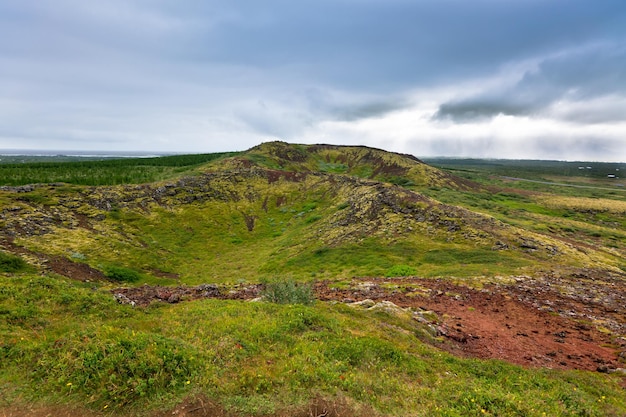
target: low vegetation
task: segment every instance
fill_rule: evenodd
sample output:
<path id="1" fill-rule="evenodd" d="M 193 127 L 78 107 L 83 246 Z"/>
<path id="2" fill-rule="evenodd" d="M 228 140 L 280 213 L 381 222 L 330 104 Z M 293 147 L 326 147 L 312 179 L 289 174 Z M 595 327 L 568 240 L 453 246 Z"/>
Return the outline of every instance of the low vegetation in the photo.
<path id="1" fill-rule="evenodd" d="M 304 146 L 274 142 L 240 153 L 81 162 L 46 162 L 0 165 L 0 309 L 0 413 L 9 415 L 18 408 L 56 405 L 97 415 L 170 415 L 178 404 L 204 398 L 235 416 L 311 415 L 307 408 L 311 403 L 340 404 L 346 416 L 626 416 L 622 377 L 617 374 L 525 368 L 500 361 L 456 357 L 431 345 L 445 334 L 409 316 L 353 308 L 343 303 L 317 301 L 313 290 L 317 281 L 329 281 L 339 287 L 354 277 L 442 277 L 479 287 L 484 283 L 511 283 L 526 277 L 592 269 L 623 278 L 626 235 L 623 211 L 626 195 L 619 187 L 573 179 L 567 182 L 595 187 L 576 189 L 549 184 L 517 182 L 498 177 L 478 164 L 449 164 L 441 171 L 411 157 L 362 147 Z M 118 296 L 114 287 L 139 287 L 148 284 L 166 288 L 218 283 L 228 289 L 264 284 L 257 302 L 225 299 L 186 300 L 184 296 L 139 307 Z M 554 183 L 556 164 L 513 166 L 507 174 L 504 162 L 494 173 Z"/>
<path id="2" fill-rule="evenodd" d="M 161 304 L 142 309 L 115 303 L 107 291 L 57 277 L 20 275 L 0 281 L 0 310 L 6 319 L 0 323 L 2 376 L 0 408 L 12 404 L 53 401 L 113 414 L 150 415 L 151 409 L 175 404 L 183 398 L 201 393 L 217 400 L 226 408 L 243 414 L 264 415 L 304 405 L 318 396 L 329 398 L 347 397 L 353 410 L 370 406 L 372 415 L 413 415 L 436 416 L 456 415 L 593 416 L 621 415 L 626 409 L 621 389 L 615 380 L 600 374 L 525 369 L 501 362 L 457 358 L 420 342 L 415 322 L 384 314 L 373 314 L 338 304 L 317 303 L 313 305 L 260 303 L 214 300 L 169 305 Z"/>
<path id="3" fill-rule="evenodd" d="M 121 282 L 128 282 L 130 283 L 139 281 L 141 279 L 141 275 L 137 271 L 127 268 L 116 266 L 112 266 L 105 269 L 105 276 L 114 281 Z"/>
<path id="4" fill-rule="evenodd" d="M 277 280 L 279 281 L 267 282 L 265 285 L 262 295 L 263 300 L 273 303 L 280 304 L 295 304 L 310 305 L 315 302 L 315 297 L 310 283 L 299 283 L 292 280 Z"/>
<path id="5" fill-rule="evenodd" d="M 0 185 L 11 186 L 17 186 L 40 183 L 64 183 L 82 185 L 102 185 L 135 184 L 157 181 L 191 173 L 195 167 L 222 158 L 237 154 L 231 151 L 230 153 L 221 153 L 166 156 L 162 157 L 91 160 L 71 160 L 60 162 L 53 160 L 38 162 L 6 163 L 0 163 Z"/>
<path id="6" fill-rule="evenodd" d="M 395 265 L 390 268 L 387 272 L 385 276 L 388 277 L 399 277 L 412 276 L 417 275 L 417 269 L 413 267 L 406 265 Z"/>
<path id="7" fill-rule="evenodd" d="M 9 273 L 13 272 L 17 272 L 21 270 L 26 269 L 27 264 L 21 257 L 17 256 L 0 251 L 0 272 L 5 272 Z"/>

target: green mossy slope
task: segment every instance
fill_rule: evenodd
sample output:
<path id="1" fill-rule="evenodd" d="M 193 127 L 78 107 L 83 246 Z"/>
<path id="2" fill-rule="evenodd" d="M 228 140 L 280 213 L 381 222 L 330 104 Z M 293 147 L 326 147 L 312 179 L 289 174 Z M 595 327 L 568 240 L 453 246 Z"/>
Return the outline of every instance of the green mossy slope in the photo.
<path id="1" fill-rule="evenodd" d="M 299 279 L 323 278 L 330 279 L 380 275 L 396 264 L 408 264 L 423 276 L 489 276 L 527 272 L 552 265 L 612 267 L 616 261 L 609 256 L 591 251 L 584 253 L 554 239 L 507 225 L 490 217 L 441 203 L 399 186 L 334 174 L 279 171 L 253 167 L 178 179 L 174 182 L 150 185 L 80 189 L 70 193 L 50 187 L 46 188 L 47 202 L 40 202 L 16 193 L 14 203 L 3 211 L 0 218 L 14 243 L 32 251 L 70 258 L 102 271 L 117 266 L 136 269 L 149 281 L 164 273 L 176 275 L 185 283 L 254 280 L 275 275 L 289 275 Z"/>

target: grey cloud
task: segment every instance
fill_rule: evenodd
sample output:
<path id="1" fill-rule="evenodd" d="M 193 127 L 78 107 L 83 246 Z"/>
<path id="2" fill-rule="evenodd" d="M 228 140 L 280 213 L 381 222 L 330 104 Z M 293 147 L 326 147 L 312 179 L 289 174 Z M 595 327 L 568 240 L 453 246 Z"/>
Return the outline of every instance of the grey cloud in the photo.
<path id="1" fill-rule="evenodd" d="M 433 119 L 463 122 L 493 117 L 499 114 L 519 116 L 549 113 L 549 107 L 563 101 L 582 102 L 610 95 L 617 95 L 626 98 L 626 43 L 592 46 L 544 60 L 536 70 L 529 71 L 515 84 L 502 90 L 485 91 L 475 96 L 441 104 Z M 575 122 L 596 121 L 623 121 L 623 113 L 616 111 L 609 111 L 601 106 L 589 106 L 586 114 L 582 117 L 581 110 L 561 113 L 562 118 Z"/>
<path id="2" fill-rule="evenodd" d="M 445 120 L 452 120 L 458 122 L 468 122 L 488 119 L 500 114 L 509 115 L 520 115 L 528 113 L 528 107 L 517 103 L 506 102 L 495 99 L 477 98 L 479 99 L 445 103 L 440 105 L 438 110 L 433 117 L 434 119 Z"/>
<path id="3" fill-rule="evenodd" d="M 212 151 L 247 148 L 272 135 L 296 141 L 301 133 L 329 121 L 352 122 L 366 118 L 378 118 L 412 106 L 410 92 L 486 77 L 502 65 L 549 54 L 579 45 L 615 38 L 623 44 L 626 28 L 623 0 L 553 0 L 547 1 L 439 0 L 366 0 L 270 1 L 116 0 L 95 3 L 78 0 L 0 1 L 0 147 L 14 147 L 15 141 L 27 140 L 32 147 L 78 147 L 119 146 L 128 149 L 157 146 L 164 150 L 193 150 Z M 458 120 L 472 120 L 497 114 L 529 114 L 551 108 L 559 97 L 585 101 L 606 94 L 624 94 L 624 49 L 609 50 L 550 59 L 507 91 L 493 91 L 443 104 L 437 117 Z M 584 121 L 619 118 L 619 112 L 599 103 L 591 115 L 576 107 L 562 109 L 557 116 Z"/>
<path id="4" fill-rule="evenodd" d="M 318 88 L 314 89 L 309 89 L 303 93 L 303 99 L 306 104 L 308 112 L 320 119 L 343 121 L 347 122 L 370 118 L 382 117 L 392 112 L 410 107 L 412 103 L 409 99 L 401 95 L 396 95 L 390 94 L 384 95 L 337 93 Z"/>
<path id="5" fill-rule="evenodd" d="M 529 147 L 526 152 L 531 151 L 540 158 L 545 159 L 560 159 L 601 160 L 623 148 L 623 143 L 616 139 L 594 136 L 582 136 L 574 138 L 557 138 L 551 137 L 530 139 L 524 145 Z"/>
<path id="6" fill-rule="evenodd" d="M 319 89 L 316 89 L 281 97 L 263 98 L 253 101 L 238 103 L 233 103 L 234 108 L 233 115 L 253 131 L 270 136 L 294 140 L 306 129 L 326 120 L 350 122 L 370 118 L 382 117 L 390 113 L 410 106 L 410 102 L 402 97 L 363 97 L 344 94 L 340 95 Z"/>
<path id="7" fill-rule="evenodd" d="M 116 2 L 105 8 L 104 19 L 94 21 L 95 13 L 88 12 L 90 6 L 69 7 L 75 3 L 64 0 L 53 15 L 54 22 L 43 21 L 52 36 L 58 32 L 84 41 L 88 45 L 105 45 L 140 57 L 153 56 L 208 65 L 217 63 L 299 73 L 306 78 L 332 84 L 372 91 L 399 90 L 415 83 L 451 79 L 479 74 L 501 62 L 535 55 L 563 45 L 590 37 L 604 36 L 614 26 L 611 22 L 620 3 L 606 0 L 600 6 L 580 0 L 541 2 L 446 1 L 442 2 L 376 1 L 359 2 L 349 1 L 292 2 L 279 0 L 231 2 L 158 2 L 149 6 L 139 1 Z M 72 53 L 80 48 L 61 42 L 45 43 L 47 49 L 51 47 L 58 53 Z M 110 12 L 121 6 L 124 13 Z"/>
<path id="8" fill-rule="evenodd" d="M 598 135 L 590 135 L 582 133 L 578 135 L 563 136 L 551 134 L 547 134 L 541 137 L 532 137 L 511 141 L 504 141 L 500 138 L 487 135 L 482 137 L 472 139 L 447 136 L 424 140 L 416 140 L 408 144 L 405 150 L 418 156 L 447 156 L 489 158 L 573 160 L 602 160 L 623 161 L 626 156 L 623 139 L 602 137 Z"/>
<path id="9" fill-rule="evenodd" d="M 399 99 L 395 101 L 375 101 L 367 103 L 357 104 L 351 107 L 338 108 L 333 112 L 337 120 L 348 121 L 353 121 L 370 118 L 382 117 L 392 112 L 407 108 L 409 105 L 409 101 L 403 99 Z"/>

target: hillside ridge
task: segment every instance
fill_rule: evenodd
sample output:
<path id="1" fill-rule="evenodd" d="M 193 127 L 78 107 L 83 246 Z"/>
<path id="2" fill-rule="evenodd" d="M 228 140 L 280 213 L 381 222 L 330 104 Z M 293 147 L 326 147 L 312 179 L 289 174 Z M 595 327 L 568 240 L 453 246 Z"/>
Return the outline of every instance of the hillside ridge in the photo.
<path id="1" fill-rule="evenodd" d="M 12 194 L 14 204 L 3 208 L 0 213 L 4 236 L 16 244 L 55 256 L 76 257 L 97 269 L 119 262 L 147 273 L 167 265 L 166 272 L 187 276 L 191 273 L 197 274 L 209 265 L 222 272 L 219 281 L 236 279 L 236 272 L 219 265 L 218 256 L 202 256 L 199 261 L 186 261 L 187 273 L 177 270 L 185 259 L 201 245 L 178 236 L 183 225 L 209 247 L 224 254 L 236 253 L 243 247 L 249 248 L 251 259 L 234 261 L 248 264 L 244 269 L 254 274 L 288 273 L 323 277 L 380 274 L 396 263 L 414 263 L 433 275 L 459 261 L 456 271 L 466 262 L 471 266 L 466 270 L 483 275 L 496 274 L 499 265 L 510 263 L 518 268 L 548 268 L 557 258 L 562 265 L 592 265 L 613 269 L 602 254 L 502 223 L 492 217 L 452 205 L 446 205 L 415 191 L 393 184 L 341 174 L 304 171 L 283 171 L 253 166 L 216 172 L 210 171 L 168 182 L 138 185 L 87 187 L 67 193 L 63 184 L 21 188 Z M 372 265 L 361 265 L 355 251 L 364 244 L 369 248 Z M 159 239 L 151 238 L 156 227 L 163 236 Z M 169 253 L 172 260 L 156 256 L 158 252 Z M 143 264 L 132 261 L 139 256 L 145 260 Z"/>
<path id="2" fill-rule="evenodd" d="M 136 161 L 115 173 L 113 181 L 104 168 L 83 183 L 59 181 L 0 187 L 0 414 L 12 416 L 37 415 L 230 416 L 235 417 L 453 415 L 624 415 L 626 343 L 624 233 L 625 200 L 610 194 L 580 196 L 528 190 L 477 175 L 460 178 L 422 163 L 416 158 L 369 148 L 270 142 L 243 152 L 184 159 L 191 161 L 173 169 L 152 170 Z M 91 174 L 72 168 L 71 179 Z M 30 178 L 54 178 L 35 171 Z M 47 173 L 56 174 L 64 169 L 61 163 Z M 133 182 L 117 183 L 130 172 Z"/>

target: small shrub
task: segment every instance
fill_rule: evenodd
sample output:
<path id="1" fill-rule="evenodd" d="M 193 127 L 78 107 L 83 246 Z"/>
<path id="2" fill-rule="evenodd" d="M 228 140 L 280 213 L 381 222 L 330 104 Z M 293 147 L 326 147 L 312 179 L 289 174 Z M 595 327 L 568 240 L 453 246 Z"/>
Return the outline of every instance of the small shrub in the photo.
<path id="1" fill-rule="evenodd" d="M 113 266 L 108 268 L 105 272 L 105 276 L 115 281 L 122 282 L 135 282 L 140 280 L 141 276 L 137 271 L 128 268 Z"/>
<path id="2" fill-rule="evenodd" d="M 386 277 L 394 277 L 413 276 L 417 274 L 417 270 L 414 268 L 410 266 L 406 265 L 395 265 L 389 269 L 386 274 Z"/>
<path id="3" fill-rule="evenodd" d="M 314 250 L 313 254 L 316 256 L 322 256 L 330 252 L 330 248 L 325 246 Z"/>
<path id="4" fill-rule="evenodd" d="M 74 252 L 69 256 L 73 259 L 76 259 L 81 261 L 85 261 L 86 260 L 86 256 L 83 254 L 79 252 Z"/>
<path id="5" fill-rule="evenodd" d="M 385 178 L 383 179 L 392 184 L 405 187 L 415 185 L 414 182 L 407 178 L 399 176 L 393 176 L 389 178 Z"/>
<path id="6" fill-rule="evenodd" d="M 0 251 L 0 272 L 16 272 L 22 270 L 26 268 L 27 264 L 23 259 L 17 256 L 5 253 Z"/>
<path id="7" fill-rule="evenodd" d="M 316 207 L 317 209 L 317 203 L 313 202 L 308 203 L 304 204 L 302 210 L 306 212 L 308 212 L 314 210 Z"/>
<path id="8" fill-rule="evenodd" d="M 298 304 L 309 305 L 315 303 L 315 298 L 311 284 L 299 283 L 289 280 L 282 280 L 284 281 L 279 281 L 267 283 L 261 295 L 267 301 L 279 304 Z"/>
<path id="9" fill-rule="evenodd" d="M 305 219 L 305 223 L 308 224 L 314 223 L 315 222 L 321 219 L 323 217 L 320 215 L 312 215 Z"/>

